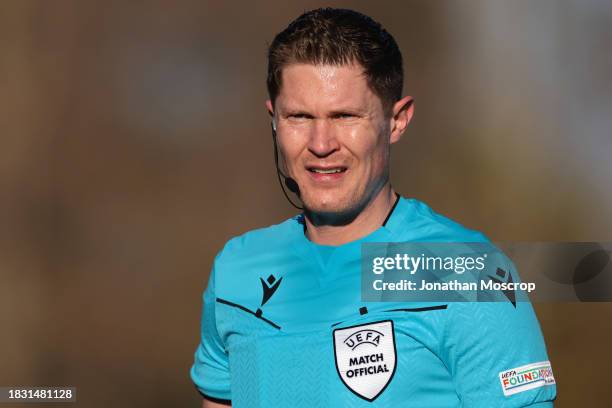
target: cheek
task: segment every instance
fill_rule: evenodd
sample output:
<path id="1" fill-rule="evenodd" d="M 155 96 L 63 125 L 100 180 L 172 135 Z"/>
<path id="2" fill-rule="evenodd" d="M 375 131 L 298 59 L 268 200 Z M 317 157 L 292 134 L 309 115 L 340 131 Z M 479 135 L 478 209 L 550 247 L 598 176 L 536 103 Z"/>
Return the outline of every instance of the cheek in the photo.
<path id="1" fill-rule="evenodd" d="M 378 146 L 370 152 L 368 166 L 369 177 L 368 178 L 372 181 L 376 181 L 380 179 L 386 173 L 385 169 L 386 169 L 388 160 L 385 151 L 384 146 Z"/>
<path id="2" fill-rule="evenodd" d="M 388 148 L 382 136 L 364 135 L 362 134 L 352 139 L 352 152 L 361 163 L 363 167 L 363 171 L 371 173 L 377 173 L 385 166 L 388 159 Z"/>
<path id="3" fill-rule="evenodd" d="M 282 138 L 278 138 L 279 148 L 282 155 L 282 158 L 286 164 L 286 165 L 290 167 L 296 164 L 301 153 L 304 149 L 306 145 L 306 141 L 305 138 L 296 132 L 287 132 L 283 134 Z"/>

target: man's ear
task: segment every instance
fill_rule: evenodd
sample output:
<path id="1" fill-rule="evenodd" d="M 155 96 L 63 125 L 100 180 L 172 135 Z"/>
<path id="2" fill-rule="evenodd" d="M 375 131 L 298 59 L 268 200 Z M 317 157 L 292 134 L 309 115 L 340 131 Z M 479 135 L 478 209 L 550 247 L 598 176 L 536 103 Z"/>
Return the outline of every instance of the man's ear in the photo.
<path id="1" fill-rule="evenodd" d="M 265 104 L 268 112 L 271 117 L 275 116 L 274 115 L 274 110 L 273 105 L 271 100 L 266 100 Z"/>
<path id="2" fill-rule="evenodd" d="M 390 143 L 394 143 L 400 140 L 402 135 L 406 129 L 413 116 L 414 110 L 414 99 L 410 96 L 406 96 L 395 103 L 392 110 L 392 118 L 390 139 Z"/>

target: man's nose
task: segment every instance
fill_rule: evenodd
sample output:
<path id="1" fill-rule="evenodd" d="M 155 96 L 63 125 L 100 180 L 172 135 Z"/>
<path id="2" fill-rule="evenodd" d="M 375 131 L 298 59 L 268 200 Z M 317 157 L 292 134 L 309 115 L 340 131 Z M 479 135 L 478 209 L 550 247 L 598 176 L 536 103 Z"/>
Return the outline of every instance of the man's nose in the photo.
<path id="1" fill-rule="evenodd" d="M 328 156 L 339 149 L 339 145 L 336 132 L 333 125 L 327 120 L 314 120 L 315 124 L 311 129 L 308 146 L 308 148 L 312 153 L 318 157 L 324 157 Z"/>

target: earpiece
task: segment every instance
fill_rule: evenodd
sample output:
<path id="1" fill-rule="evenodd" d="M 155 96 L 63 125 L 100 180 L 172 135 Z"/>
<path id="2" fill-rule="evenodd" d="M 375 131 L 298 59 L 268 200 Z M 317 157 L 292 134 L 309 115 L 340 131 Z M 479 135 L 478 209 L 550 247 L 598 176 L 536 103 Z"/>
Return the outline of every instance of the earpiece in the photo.
<path id="1" fill-rule="evenodd" d="M 272 134 L 274 150 L 274 154 L 275 164 L 277 172 L 278 180 L 284 195 L 291 205 L 298 209 L 303 210 L 303 208 L 295 204 L 289 197 L 286 192 L 280 177 L 284 178 L 284 185 L 293 193 L 300 197 L 300 191 L 298 183 L 292 178 L 286 175 L 280 170 L 278 156 L 278 149 L 276 137 L 276 123 L 273 118 L 271 124 L 272 130 Z"/>

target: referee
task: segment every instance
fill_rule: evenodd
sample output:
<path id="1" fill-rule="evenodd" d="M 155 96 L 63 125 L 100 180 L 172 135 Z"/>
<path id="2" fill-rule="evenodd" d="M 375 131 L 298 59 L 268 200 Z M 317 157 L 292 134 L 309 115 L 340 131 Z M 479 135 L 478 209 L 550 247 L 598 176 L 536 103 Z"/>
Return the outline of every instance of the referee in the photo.
<path id="1" fill-rule="evenodd" d="M 190 376 L 204 398 L 203 407 L 250 407 L 552 407 L 556 388 L 539 323 L 529 302 L 395 303 L 361 302 L 361 243 L 375 242 L 487 242 L 486 237 L 432 211 L 425 203 L 399 196 L 391 187 L 389 171 L 390 145 L 400 139 L 413 115 L 413 98 L 402 95 L 403 73 L 401 54 L 393 37 L 371 18 L 351 10 L 325 8 L 304 13 L 276 36 L 269 49 L 267 85 L 270 99 L 265 103 L 270 114 L 279 181 L 292 193 L 300 214 L 272 227 L 255 230 L 230 240 L 216 257 L 204 296 L 200 342 Z"/>

